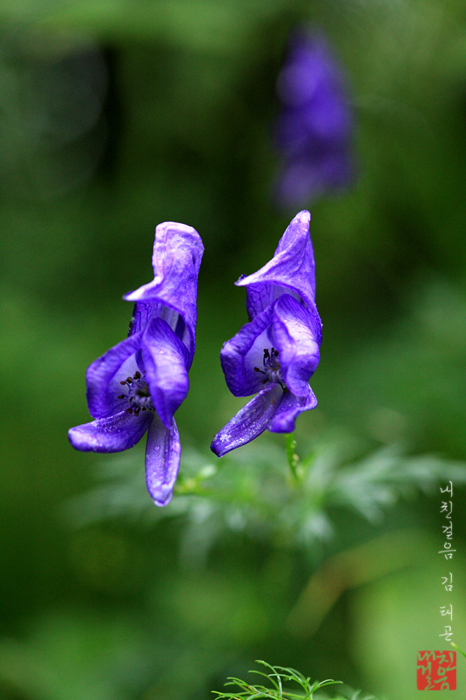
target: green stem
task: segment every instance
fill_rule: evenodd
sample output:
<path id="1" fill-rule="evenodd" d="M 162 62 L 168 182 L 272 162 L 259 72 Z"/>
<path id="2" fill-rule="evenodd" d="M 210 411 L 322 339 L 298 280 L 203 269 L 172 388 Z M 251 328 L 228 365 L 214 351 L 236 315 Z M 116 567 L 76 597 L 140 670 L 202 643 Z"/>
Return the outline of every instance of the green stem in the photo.
<path id="1" fill-rule="evenodd" d="M 466 653 L 455 644 L 456 643 L 450 642 L 450 644 L 454 647 L 465 657 L 466 657 Z"/>
<path id="2" fill-rule="evenodd" d="M 297 469 L 299 461 L 299 458 L 295 451 L 296 447 L 296 441 L 294 437 L 294 432 L 293 432 L 286 435 L 286 450 L 288 462 L 291 471 L 294 479 L 297 481 L 299 480 Z"/>

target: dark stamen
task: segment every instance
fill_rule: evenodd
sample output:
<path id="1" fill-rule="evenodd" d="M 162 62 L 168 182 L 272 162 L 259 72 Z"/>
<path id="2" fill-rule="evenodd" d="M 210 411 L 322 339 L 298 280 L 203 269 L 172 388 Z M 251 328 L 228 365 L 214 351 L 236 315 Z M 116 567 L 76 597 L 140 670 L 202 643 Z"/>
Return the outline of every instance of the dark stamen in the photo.
<path id="1" fill-rule="evenodd" d="M 266 377 L 262 380 L 262 384 L 266 384 L 267 382 L 276 383 L 280 385 L 284 392 L 288 390 L 287 389 L 283 379 L 279 358 L 279 351 L 273 347 L 270 348 L 272 349 L 264 348 L 263 353 L 263 369 L 254 366 L 254 371 L 259 372 Z"/>
<path id="2" fill-rule="evenodd" d="M 119 383 L 124 386 L 128 385 L 128 393 L 119 395 L 117 399 L 126 400 L 126 407 L 125 412 L 132 415 L 138 416 L 141 410 L 150 411 L 154 411 L 154 409 L 149 388 L 146 382 L 144 372 L 136 370 L 133 377 L 129 377 Z"/>

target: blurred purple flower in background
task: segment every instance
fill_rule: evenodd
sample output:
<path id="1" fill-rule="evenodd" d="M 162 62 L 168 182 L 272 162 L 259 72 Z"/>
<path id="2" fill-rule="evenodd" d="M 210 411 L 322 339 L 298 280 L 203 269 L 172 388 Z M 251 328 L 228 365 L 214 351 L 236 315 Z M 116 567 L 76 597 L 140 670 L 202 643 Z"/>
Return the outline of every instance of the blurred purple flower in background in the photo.
<path id="1" fill-rule="evenodd" d="M 198 274 L 204 248 L 199 234 L 191 227 L 172 222 L 157 225 L 153 254 L 154 281 L 125 296 L 125 300 L 136 302 L 128 337 L 91 364 L 87 371 L 87 398 L 89 410 L 95 421 L 69 429 L 69 438 L 73 447 L 79 450 L 109 453 L 122 451 L 132 447 L 148 432 L 145 461 L 147 488 L 156 505 L 163 506 L 170 502 L 179 467 L 181 447 L 174 414 L 186 397 L 189 386 L 188 374 L 195 352 L 196 305 Z"/>
<path id="2" fill-rule="evenodd" d="M 233 338 L 225 343 L 221 351 L 221 362 L 228 388 L 237 397 L 259 393 L 240 410 L 214 438 L 211 448 L 219 457 L 251 441 L 267 429 L 272 432 L 287 433 L 294 431 L 295 421 L 299 414 L 316 407 L 317 400 L 308 383 L 319 364 L 322 326 L 315 302 L 315 265 L 313 249 L 309 231 L 310 213 L 304 210 L 295 216 L 280 240 L 274 256 L 262 269 L 247 277 L 242 277 L 236 284 L 247 288 L 247 309 L 250 320 Z"/>
<path id="3" fill-rule="evenodd" d="M 351 144 L 353 129 L 353 120 L 346 93 L 343 74 L 324 36 L 320 33 L 301 31 L 293 34 L 290 40 L 288 57 L 278 77 L 277 91 L 282 107 L 275 129 L 275 143 L 282 156 L 282 160 L 275 190 L 276 199 L 281 206 L 307 206 L 326 193 L 337 190 L 348 184 L 352 177 L 352 163 Z"/>

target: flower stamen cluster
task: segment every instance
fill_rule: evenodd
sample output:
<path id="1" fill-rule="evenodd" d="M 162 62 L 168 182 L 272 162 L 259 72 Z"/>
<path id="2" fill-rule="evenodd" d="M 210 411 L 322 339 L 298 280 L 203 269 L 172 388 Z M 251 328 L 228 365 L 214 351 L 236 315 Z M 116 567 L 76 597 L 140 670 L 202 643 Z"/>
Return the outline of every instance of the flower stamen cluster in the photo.
<path id="1" fill-rule="evenodd" d="M 133 414 L 138 417 L 140 410 L 144 411 L 148 410 L 153 411 L 155 410 L 150 393 L 148 385 L 145 379 L 145 375 L 138 371 L 136 371 L 133 377 L 129 377 L 125 380 L 120 381 L 120 385 L 127 386 L 129 390 L 127 394 L 122 394 L 118 396 L 119 399 L 126 400 L 131 404 L 129 408 L 125 409 L 126 413 Z"/>
<path id="2" fill-rule="evenodd" d="M 287 388 L 282 376 L 280 363 L 278 360 L 279 352 L 273 346 L 270 351 L 266 347 L 264 350 L 263 364 L 264 370 L 254 366 L 254 371 L 265 375 L 265 379 L 261 383 L 265 385 L 269 381 L 280 385 L 284 392 L 286 392 Z"/>

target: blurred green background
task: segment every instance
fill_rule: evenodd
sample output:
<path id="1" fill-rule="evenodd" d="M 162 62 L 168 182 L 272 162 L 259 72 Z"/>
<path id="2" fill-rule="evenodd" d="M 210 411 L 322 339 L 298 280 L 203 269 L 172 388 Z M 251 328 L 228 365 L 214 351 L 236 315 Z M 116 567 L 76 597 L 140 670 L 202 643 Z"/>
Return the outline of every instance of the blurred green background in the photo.
<path id="1" fill-rule="evenodd" d="M 399 700 L 416 697 L 416 650 L 448 648 L 440 633 L 451 623 L 455 642 L 466 648 L 464 474 L 466 443 L 466 243 L 466 5 L 459 0 L 73 0 L 2 0 L 0 7 L 0 371 L 3 390 L 0 453 L 0 697 L 15 700 L 205 700 L 229 675 L 245 674 L 257 658 L 296 668 L 314 678 L 336 678 L 364 691 Z M 302 490 L 289 484 L 283 437 L 267 435 L 220 462 L 208 452 L 211 438 L 242 405 L 226 389 L 218 357 L 220 347 L 246 320 L 244 292 L 232 283 L 266 263 L 295 211 L 277 211 L 269 195 L 277 166 L 270 135 L 278 108 L 273 90 L 291 28 L 309 22 L 325 31 L 347 73 L 356 124 L 354 143 L 359 175 L 346 193 L 313 203 L 311 228 L 317 263 L 317 303 L 324 324 L 321 363 L 311 383 L 320 405 L 298 419 L 297 453 L 311 455 L 311 476 Z M 162 514 L 144 492 L 142 448 L 117 457 L 73 452 L 67 440 L 67 428 L 87 421 L 84 372 L 91 361 L 125 337 L 132 307 L 120 297 L 152 279 L 151 258 L 155 224 L 169 219 L 196 227 L 206 247 L 199 283 L 198 350 L 190 375 L 191 389 L 177 416 L 183 447 L 180 487 Z M 454 480 L 454 561 L 443 561 L 439 484 Z M 197 493 L 204 477 L 219 489 L 216 498 Z M 458 689 L 466 688 L 465 659 L 458 658 Z M 446 594 L 440 579 L 453 571 L 454 590 Z M 438 608 L 454 603 L 452 623 Z"/>

